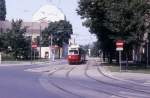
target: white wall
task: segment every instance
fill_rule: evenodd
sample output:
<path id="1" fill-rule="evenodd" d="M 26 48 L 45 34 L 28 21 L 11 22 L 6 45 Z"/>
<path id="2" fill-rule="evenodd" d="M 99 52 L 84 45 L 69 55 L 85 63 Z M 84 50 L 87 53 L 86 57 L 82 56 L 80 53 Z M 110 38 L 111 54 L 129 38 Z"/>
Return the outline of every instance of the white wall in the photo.
<path id="1" fill-rule="evenodd" d="M 45 56 L 45 53 L 48 52 L 48 58 L 50 58 L 50 48 L 48 47 L 41 47 L 41 58 L 45 58 L 46 54 Z"/>

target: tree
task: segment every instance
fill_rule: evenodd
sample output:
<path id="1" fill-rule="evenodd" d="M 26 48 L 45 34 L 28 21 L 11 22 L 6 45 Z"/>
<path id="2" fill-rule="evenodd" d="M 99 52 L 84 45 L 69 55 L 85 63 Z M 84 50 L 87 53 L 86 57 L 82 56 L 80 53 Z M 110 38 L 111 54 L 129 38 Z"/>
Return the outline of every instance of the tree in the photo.
<path id="1" fill-rule="evenodd" d="M 12 20 L 11 29 L 10 29 L 5 33 L 4 38 L 5 41 L 3 43 L 4 47 L 4 51 L 7 53 L 12 52 L 10 53 L 14 53 L 13 54 L 16 59 L 19 58 L 19 59 L 22 58 L 27 59 L 30 53 L 30 45 L 31 47 L 30 43 L 30 39 L 26 37 L 25 36 L 26 28 L 22 28 L 22 20 L 18 20 L 16 21 Z"/>
<path id="2" fill-rule="evenodd" d="M 6 49 L 4 48 L 6 43 L 6 34 L 3 32 L 1 32 L 0 35 L 0 52 L 4 50 Z"/>
<path id="3" fill-rule="evenodd" d="M 101 47 L 103 51 L 111 61 L 111 58 L 115 51 L 115 42 L 117 39 L 121 39 L 125 41 L 126 43 L 126 48 L 125 46 L 126 51 L 131 51 L 132 48 L 135 47 L 138 49 L 137 47 L 140 47 L 142 43 L 144 34 L 145 34 L 144 17 L 144 16 L 146 12 L 150 7 L 145 0 L 80 0 L 79 3 L 79 8 L 77 9 L 77 13 L 82 16 L 80 17 L 86 20 L 84 21 L 83 25 L 84 25 L 89 28 L 90 28 L 90 32 L 96 34 Z"/>
<path id="4" fill-rule="evenodd" d="M 91 56 L 95 57 L 99 57 L 100 55 L 100 44 L 98 42 L 94 42 L 91 48 Z"/>
<path id="5" fill-rule="evenodd" d="M 62 21 L 54 22 L 49 23 L 48 29 L 47 27 L 42 33 L 42 45 L 45 46 L 49 46 L 51 42 L 49 41 L 51 41 L 50 38 L 54 39 L 53 40 L 53 45 L 57 45 L 61 47 L 63 47 L 61 46 L 65 43 L 69 44 L 68 43 L 72 33 L 72 26 L 69 22 L 65 20 L 60 20 Z"/>
<path id="6" fill-rule="evenodd" d="M 6 7 L 5 0 L 0 0 L 0 20 L 3 20 L 4 21 L 6 17 Z"/>

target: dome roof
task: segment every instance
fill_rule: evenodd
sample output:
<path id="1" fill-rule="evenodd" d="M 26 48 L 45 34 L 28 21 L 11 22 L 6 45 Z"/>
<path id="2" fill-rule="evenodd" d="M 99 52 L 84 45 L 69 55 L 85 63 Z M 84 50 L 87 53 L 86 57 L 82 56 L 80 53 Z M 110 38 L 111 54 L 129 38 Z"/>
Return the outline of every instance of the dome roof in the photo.
<path id="1" fill-rule="evenodd" d="M 59 10 L 56 6 L 49 4 L 47 5 L 42 6 L 37 12 L 36 11 L 32 18 L 32 21 L 35 22 L 53 22 L 63 20 L 65 20 L 65 15 L 61 12 L 60 8 Z"/>

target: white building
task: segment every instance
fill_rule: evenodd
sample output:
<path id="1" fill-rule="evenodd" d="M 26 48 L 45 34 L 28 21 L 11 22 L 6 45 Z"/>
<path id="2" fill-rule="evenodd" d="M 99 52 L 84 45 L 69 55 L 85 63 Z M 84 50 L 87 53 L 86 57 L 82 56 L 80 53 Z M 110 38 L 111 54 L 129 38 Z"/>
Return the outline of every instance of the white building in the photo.
<path id="1" fill-rule="evenodd" d="M 38 11 L 34 13 L 32 21 L 35 22 L 42 24 L 43 23 L 47 23 L 47 24 L 51 22 L 57 22 L 55 21 L 65 20 L 65 16 L 60 9 L 53 5 L 49 4 L 47 5 L 42 6 L 39 10 L 36 10 Z M 38 47 L 38 50 L 40 54 L 41 58 L 51 58 L 52 55 L 55 54 L 55 57 L 59 58 L 58 53 L 61 57 L 62 54 L 62 51 L 59 51 L 63 49 L 54 48 L 56 49 L 54 49 L 55 51 L 56 52 L 52 53 L 52 48 L 50 47 Z"/>
<path id="2" fill-rule="evenodd" d="M 37 12 L 35 12 L 32 18 L 32 21 L 35 22 L 49 22 L 47 23 L 52 22 L 63 20 L 65 20 L 65 16 L 62 11 L 55 6 L 50 4 L 46 5 L 45 5 L 40 8 Z"/>

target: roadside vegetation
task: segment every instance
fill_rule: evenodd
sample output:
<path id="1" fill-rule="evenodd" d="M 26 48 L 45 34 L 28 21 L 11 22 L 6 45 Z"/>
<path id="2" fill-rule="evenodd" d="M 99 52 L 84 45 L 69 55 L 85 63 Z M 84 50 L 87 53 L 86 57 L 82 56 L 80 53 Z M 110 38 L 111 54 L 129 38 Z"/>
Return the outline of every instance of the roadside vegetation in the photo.
<path id="1" fill-rule="evenodd" d="M 146 66 L 147 60 L 150 61 L 147 54 L 149 54 L 149 47 L 150 43 L 149 45 L 150 36 L 149 38 L 150 28 L 150 6 L 148 1 L 146 0 L 81 0 L 77 3 L 79 4 L 77 11 L 77 12 L 81 17 L 84 20 L 83 25 L 87 27 L 91 33 L 96 35 L 98 40 L 97 42 L 98 44 L 94 46 L 95 51 L 99 51 L 100 50 L 102 54 L 99 54 L 99 56 L 102 55 L 104 61 L 110 63 L 110 64 L 118 62 L 119 53 L 117 51 L 116 53 L 116 48 L 115 44 L 117 40 L 122 40 L 125 42 L 124 49 L 122 55 L 122 60 L 125 61 L 133 61 L 134 64 L 137 64 L 137 66 Z"/>
<path id="2" fill-rule="evenodd" d="M 1 32 L 0 37 L 0 49 L 2 53 L 2 59 L 5 60 L 26 60 L 31 59 L 31 53 L 34 53 L 33 51 L 35 50 L 31 49 L 31 36 L 26 36 L 26 33 L 27 27 L 22 27 L 23 20 L 12 20 L 11 25 L 11 29 L 7 29 L 5 32 Z M 37 44 L 38 46 L 42 47 L 49 47 L 51 44 L 51 38 L 49 37 L 53 37 L 52 44 L 53 45 L 57 45 L 59 47 L 63 47 L 64 44 L 68 44 L 72 33 L 72 25 L 67 21 L 57 21 L 59 22 L 49 23 L 49 24 L 48 28 L 45 28 L 42 32 L 42 36 L 35 39 L 34 40 Z M 38 52 L 36 52 L 36 58 L 38 58 Z M 32 54 L 33 55 L 35 54 Z"/>
<path id="3" fill-rule="evenodd" d="M 31 37 L 33 36 L 28 36 L 26 35 L 28 27 L 23 27 L 23 20 L 21 19 L 17 20 L 12 20 L 11 23 L 11 28 L 8 29 L 3 31 L 2 24 L 0 24 L 0 52 L 2 55 L 2 60 L 26 60 L 33 59 L 34 55 L 35 55 L 35 57 L 34 59 L 38 59 L 39 58 L 39 54 L 37 50 L 38 49 L 33 49 L 31 48 L 33 40 L 34 41 L 37 45 L 39 47 L 49 47 L 51 44 L 51 42 L 53 46 L 58 46 L 56 47 L 62 48 L 64 44 L 68 44 L 72 33 L 73 33 L 72 29 L 72 25 L 67 21 L 66 20 L 62 20 L 55 22 L 51 22 L 49 23 L 47 28 L 46 28 L 42 31 L 40 31 L 41 33 L 41 35 L 34 39 Z M 1 22 L 6 21 L 6 12 L 7 6 L 6 8 L 5 0 L 0 0 L 0 20 Z M 40 26 L 39 29 L 40 30 Z M 33 33 L 32 31 L 31 33 Z"/>
<path id="4" fill-rule="evenodd" d="M 130 64 L 127 66 L 124 64 L 122 67 L 121 73 L 122 72 L 126 72 L 137 73 L 141 73 L 150 74 L 150 68 L 145 67 L 145 64 L 132 64 L 134 63 Z M 107 69 L 112 72 L 120 72 L 120 66 L 118 64 L 114 64 L 104 63 L 103 66 L 106 70 Z"/>

